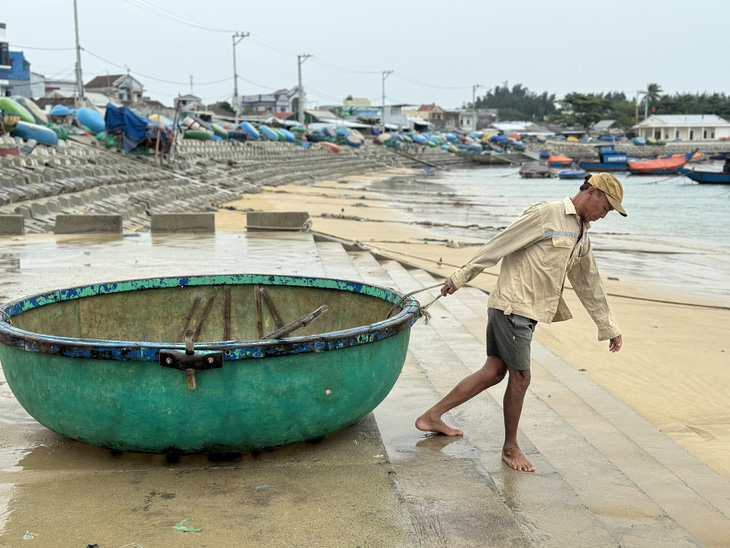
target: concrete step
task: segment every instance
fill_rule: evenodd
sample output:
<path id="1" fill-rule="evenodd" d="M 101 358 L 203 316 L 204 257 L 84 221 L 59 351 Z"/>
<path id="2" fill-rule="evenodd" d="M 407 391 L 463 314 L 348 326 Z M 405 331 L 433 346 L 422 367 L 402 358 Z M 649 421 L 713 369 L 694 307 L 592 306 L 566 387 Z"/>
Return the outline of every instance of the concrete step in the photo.
<path id="1" fill-rule="evenodd" d="M 707 546 L 723 545 L 730 536 L 730 483 L 683 449 L 655 427 L 539 343 L 533 342 L 533 380 L 523 413 L 521 429 L 539 451 L 622 545 L 642 545 L 662 539 L 674 546 L 699 542 Z M 438 304 L 464 323 L 464 327 L 483 344 L 488 295 L 475 288 L 464 288 L 451 297 L 439 299 Z M 423 271 L 414 270 L 407 272 L 424 287 L 439 281 Z M 388 273 L 411 284 L 400 267 L 393 267 Z M 489 391 L 500 397 L 504 392 L 498 385 Z M 481 319 L 482 325 L 476 325 L 475 316 Z M 436 296 L 437 289 L 426 292 Z"/>

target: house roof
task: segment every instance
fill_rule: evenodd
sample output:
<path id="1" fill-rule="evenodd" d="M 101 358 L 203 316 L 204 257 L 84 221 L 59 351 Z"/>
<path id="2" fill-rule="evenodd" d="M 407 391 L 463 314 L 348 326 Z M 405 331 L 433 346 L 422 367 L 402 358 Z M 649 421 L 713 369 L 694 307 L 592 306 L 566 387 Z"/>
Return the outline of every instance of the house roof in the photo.
<path id="1" fill-rule="evenodd" d="M 285 119 L 290 117 L 296 113 L 290 112 L 274 112 L 273 115 L 278 118 L 281 119 Z"/>
<path id="2" fill-rule="evenodd" d="M 597 131 L 606 130 L 612 127 L 616 122 L 615 120 L 600 120 L 600 121 L 594 124 L 593 129 Z"/>
<path id="3" fill-rule="evenodd" d="M 123 77 L 125 74 L 117 74 L 113 75 L 109 75 L 97 76 L 83 86 L 86 88 L 89 87 L 107 87 L 116 83 L 116 81 Z"/>
<path id="4" fill-rule="evenodd" d="M 538 125 L 528 121 L 515 121 L 513 122 L 505 122 L 493 123 L 492 127 L 501 131 L 505 134 L 511 133 L 513 132 L 526 135 L 547 135 L 554 134 L 554 132 L 548 128 Z"/>
<path id="5" fill-rule="evenodd" d="M 429 104 L 431 105 L 423 104 L 416 110 L 419 112 L 428 112 L 433 111 L 440 108 L 440 107 L 435 104 Z"/>
<path id="6" fill-rule="evenodd" d="M 717 115 L 711 114 L 703 114 L 701 115 L 652 115 L 633 127 L 635 128 L 656 127 L 696 127 L 709 126 L 713 127 L 722 126 L 730 126 L 730 122 Z"/>

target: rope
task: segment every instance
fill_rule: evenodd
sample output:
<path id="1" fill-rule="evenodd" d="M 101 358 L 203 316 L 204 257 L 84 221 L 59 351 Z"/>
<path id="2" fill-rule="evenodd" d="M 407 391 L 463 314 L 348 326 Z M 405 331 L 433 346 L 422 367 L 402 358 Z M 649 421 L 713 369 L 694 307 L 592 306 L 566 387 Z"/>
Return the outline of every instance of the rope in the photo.
<path id="1" fill-rule="evenodd" d="M 402 297 L 392 306 L 387 315 L 385 319 L 389 318 L 392 313 L 404 299 L 408 298 L 417 293 L 436 288 L 440 288 L 443 284 L 438 284 L 417 290 L 416 290 L 406 294 Z M 420 306 L 420 313 L 424 318 L 425 323 L 427 324 L 431 318 L 431 314 L 427 310 L 430 306 L 436 302 L 442 295 L 440 294 L 428 303 L 428 304 Z"/>

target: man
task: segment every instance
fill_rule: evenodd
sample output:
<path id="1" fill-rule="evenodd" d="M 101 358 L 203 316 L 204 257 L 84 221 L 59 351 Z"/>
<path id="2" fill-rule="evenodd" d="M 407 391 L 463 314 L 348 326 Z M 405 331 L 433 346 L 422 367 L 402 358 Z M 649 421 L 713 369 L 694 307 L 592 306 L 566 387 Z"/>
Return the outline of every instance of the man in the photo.
<path id="1" fill-rule="evenodd" d="M 464 433 L 448 426 L 440 419 L 443 414 L 503 380 L 508 373 L 508 382 L 504 397 L 505 438 L 502 459 L 515 470 L 534 471 L 534 467 L 519 448 L 517 441 L 517 431 L 525 394 L 530 382 L 530 345 L 536 323 L 567 320 L 572 317 L 562 296 L 566 277 L 597 326 L 599 340 L 609 340 L 609 351 L 616 352 L 622 348 L 622 338 L 608 304 L 605 291 L 597 269 L 587 233 L 589 223 L 605 217 L 608 212 L 616 210 L 623 216 L 627 215 L 622 205 L 623 190 L 619 181 L 609 173 L 599 173 L 586 178 L 577 195 L 559 202 L 544 202 L 529 207 L 519 219 L 481 248 L 470 261 L 445 281 L 441 291 L 443 297 L 452 294 L 484 270 L 502 261 L 498 281 L 489 298 L 487 333 L 487 360 L 480 370 L 465 378 L 440 401 L 416 420 L 416 427 L 420 430 L 455 436 Z"/>

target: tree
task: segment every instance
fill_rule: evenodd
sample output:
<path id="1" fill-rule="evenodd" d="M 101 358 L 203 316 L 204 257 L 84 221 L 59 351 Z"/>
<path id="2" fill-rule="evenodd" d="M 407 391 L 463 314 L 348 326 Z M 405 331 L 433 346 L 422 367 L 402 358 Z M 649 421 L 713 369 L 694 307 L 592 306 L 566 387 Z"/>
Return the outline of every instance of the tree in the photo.
<path id="1" fill-rule="evenodd" d="M 520 84 L 516 84 L 510 89 L 508 83 L 504 82 L 504 86 L 496 86 L 493 90 L 489 90 L 482 98 L 476 98 L 476 108 L 490 108 L 499 110 L 499 118 L 504 121 L 517 120 L 542 121 L 550 114 L 556 110 L 555 95 L 548 95 L 547 91 L 539 95 Z M 473 107 L 469 103 L 468 108 Z"/>
<path id="2" fill-rule="evenodd" d="M 647 85 L 647 90 L 645 96 L 645 120 L 648 116 L 648 110 L 650 104 L 655 107 L 657 104 L 663 91 L 660 85 L 655 83 L 651 83 Z"/>
<path id="3" fill-rule="evenodd" d="M 587 128 L 594 124 L 605 117 L 607 112 L 610 112 L 610 102 L 601 95 L 572 92 L 565 96 L 563 100 L 558 101 L 562 108 L 559 114 L 548 118 L 550 121 L 568 126 L 577 125 Z"/>

